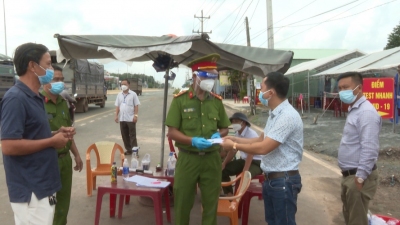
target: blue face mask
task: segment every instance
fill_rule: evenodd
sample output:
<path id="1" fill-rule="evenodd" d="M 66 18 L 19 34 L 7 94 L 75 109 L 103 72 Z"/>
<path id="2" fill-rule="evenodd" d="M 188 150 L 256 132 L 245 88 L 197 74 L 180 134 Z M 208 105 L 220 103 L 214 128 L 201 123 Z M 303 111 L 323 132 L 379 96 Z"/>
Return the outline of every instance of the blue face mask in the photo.
<path id="1" fill-rule="evenodd" d="M 355 89 L 351 90 L 344 90 L 339 92 L 339 96 L 341 101 L 346 104 L 352 104 L 356 99 L 358 94 L 356 95 L 353 94 L 353 91 L 360 85 L 356 85 L 358 86 Z"/>
<path id="2" fill-rule="evenodd" d="M 39 65 L 37 64 L 39 67 L 46 71 L 45 75 L 40 76 L 37 74 L 35 72 L 35 75 L 37 75 L 40 83 L 41 85 L 48 84 L 51 82 L 54 76 L 54 70 L 50 69 L 45 69 Z"/>
<path id="3" fill-rule="evenodd" d="M 258 97 L 259 97 L 260 102 L 264 105 L 267 106 L 268 106 L 268 99 L 264 99 L 263 96 L 264 94 L 270 91 L 271 90 L 268 90 L 264 92 L 260 92 Z"/>
<path id="4" fill-rule="evenodd" d="M 61 93 L 64 89 L 64 82 L 53 82 L 55 83 L 51 83 L 51 89 L 49 91 L 53 94 L 57 95 Z"/>

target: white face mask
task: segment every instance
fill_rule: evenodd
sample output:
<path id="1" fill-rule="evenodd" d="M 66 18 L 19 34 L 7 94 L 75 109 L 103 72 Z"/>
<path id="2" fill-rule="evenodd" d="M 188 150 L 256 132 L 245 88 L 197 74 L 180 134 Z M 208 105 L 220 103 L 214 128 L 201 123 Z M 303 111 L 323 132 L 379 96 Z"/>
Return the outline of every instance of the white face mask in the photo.
<path id="1" fill-rule="evenodd" d="M 235 132 L 239 131 L 242 127 L 241 124 L 232 124 L 232 127 Z"/>
<path id="2" fill-rule="evenodd" d="M 202 90 L 206 91 L 211 92 L 212 89 L 214 85 L 214 80 L 212 79 L 204 79 L 206 80 L 202 80 L 200 81 L 200 85 L 199 85 Z"/>
<path id="3" fill-rule="evenodd" d="M 121 85 L 121 89 L 124 91 L 128 90 L 128 86 L 124 85 Z"/>

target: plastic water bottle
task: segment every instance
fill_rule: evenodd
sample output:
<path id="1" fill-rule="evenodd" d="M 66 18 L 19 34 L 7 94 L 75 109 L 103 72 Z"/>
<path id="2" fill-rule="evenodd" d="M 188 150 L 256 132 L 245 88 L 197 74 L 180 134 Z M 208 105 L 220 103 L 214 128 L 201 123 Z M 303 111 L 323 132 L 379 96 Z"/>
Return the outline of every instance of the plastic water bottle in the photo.
<path id="1" fill-rule="evenodd" d="M 136 153 L 133 153 L 131 161 L 131 169 L 135 169 L 134 170 L 138 169 L 139 165 L 139 160 L 138 162 Z"/>
<path id="2" fill-rule="evenodd" d="M 170 176 L 174 176 L 175 170 L 176 160 L 174 156 L 174 154 L 175 153 L 171 152 L 170 151 L 168 160 L 167 165 L 167 175 Z"/>
<path id="3" fill-rule="evenodd" d="M 142 164 L 143 170 L 150 170 L 150 163 L 151 161 L 150 154 L 146 153 L 141 162 Z"/>
<path id="4" fill-rule="evenodd" d="M 111 181 L 112 183 L 116 183 L 117 181 L 117 169 L 116 162 L 113 162 L 113 165 L 111 167 Z"/>
<path id="5" fill-rule="evenodd" d="M 136 155 L 136 159 L 137 158 L 139 157 L 139 151 L 140 147 L 133 147 L 132 149 L 132 153 Z"/>
<path id="6" fill-rule="evenodd" d="M 128 178 L 129 176 L 129 164 L 126 158 L 125 157 L 123 164 L 123 169 L 122 173 L 124 178 Z"/>

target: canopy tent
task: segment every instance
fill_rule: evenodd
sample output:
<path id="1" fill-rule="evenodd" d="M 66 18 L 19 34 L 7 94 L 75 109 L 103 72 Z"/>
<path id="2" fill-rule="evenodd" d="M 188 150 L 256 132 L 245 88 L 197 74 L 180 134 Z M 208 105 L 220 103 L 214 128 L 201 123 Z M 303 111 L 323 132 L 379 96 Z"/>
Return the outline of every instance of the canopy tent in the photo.
<path id="1" fill-rule="evenodd" d="M 390 49 L 373 53 L 350 60 L 347 62 L 337 66 L 314 75 L 313 76 L 335 75 L 339 75 L 346 72 L 359 72 L 366 75 L 369 74 L 378 74 L 383 77 L 394 77 L 397 72 L 397 66 L 400 65 L 400 47 Z"/>
<path id="2" fill-rule="evenodd" d="M 13 61 L 11 57 L 1 54 L 0 55 L 0 61 Z"/>
<path id="3" fill-rule="evenodd" d="M 319 97 L 324 90 L 324 81 L 320 79 L 314 79 L 310 80 L 310 76 L 319 72 L 323 71 L 341 64 L 352 59 L 366 54 L 355 49 L 340 53 L 330 56 L 314 60 L 302 63 L 290 68 L 286 73 L 285 76 L 291 76 L 291 83 L 288 95 L 292 97 L 292 102 L 294 101 L 293 97 L 297 97 L 300 93 L 307 99 L 309 111 L 310 111 L 310 97 Z"/>
<path id="4" fill-rule="evenodd" d="M 175 35 L 164 35 L 159 37 L 149 36 L 117 35 L 61 35 L 57 34 L 53 37 L 57 38 L 60 48 L 57 55 L 58 60 L 75 58 L 78 59 L 112 59 L 120 61 L 129 62 L 135 61 L 142 62 L 156 59 L 159 54 L 167 54 L 171 56 L 175 62 L 171 62 L 166 71 L 166 75 L 169 75 L 169 69 L 178 64 L 182 64 L 187 65 L 188 62 L 198 58 L 213 53 L 220 53 L 221 59 L 217 62 L 218 68 L 230 68 L 263 77 L 270 72 L 277 71 L 285 73 L 290 66 L 294 52 L 234 45 L 214 43 L 208 40 L 208 34 L 176 37 Z M 167 103 L 168 85 L 165 85 L 164 91 L 163 118 L 161 140 L 161 162 L 163 165 L 165 134 L 165 122 Z M 165 84 L 168 84 L 168 76 L 165 77 Z"/>

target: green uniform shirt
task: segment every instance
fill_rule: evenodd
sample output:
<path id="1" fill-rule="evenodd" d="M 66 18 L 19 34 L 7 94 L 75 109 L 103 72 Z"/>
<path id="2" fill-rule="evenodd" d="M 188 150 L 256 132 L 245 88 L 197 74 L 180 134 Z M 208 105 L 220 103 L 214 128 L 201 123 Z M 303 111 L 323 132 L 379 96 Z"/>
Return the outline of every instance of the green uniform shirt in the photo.
<path id="1" fill-rule="evenodd" d="M 59 94 L 56 101 L 56 104 L 53 102 L 45 91 L 40 92 L 45 96 L 45 109 L 47 113 L 48 120 L 52 131 L 57 131 L 62 126 L 66 127 L 70 127 L 72 124 L 67 103 L 64 98 L 62 98 Z M 68 153 L 70 149 L 71 145 L 71 141 L 68 141 L 65 147 L 60 149 L 57 149 L 58 154 Z"/>
<path id="2" fill-rule="evenodd" d="M 213 96 L 208 94 L 203 101 L 199 100 L 196 96 L 192 86 L 188 91 L 174 98 L 170 106 L 165 124 L 170 127 L 174 127 L 187 136 L 192 137 L 201 137 L 208 139 L 220 128 L 226 128 L 231 124 L 221 100 Z M 199 151 L 196 147 L 176 142 L 175 145 L 179 148 L 192 151 Z M 221 147 L 218 145 L 214 145 L 209 148 L 204 150 L 205 152 L 218 150 Z"/>

